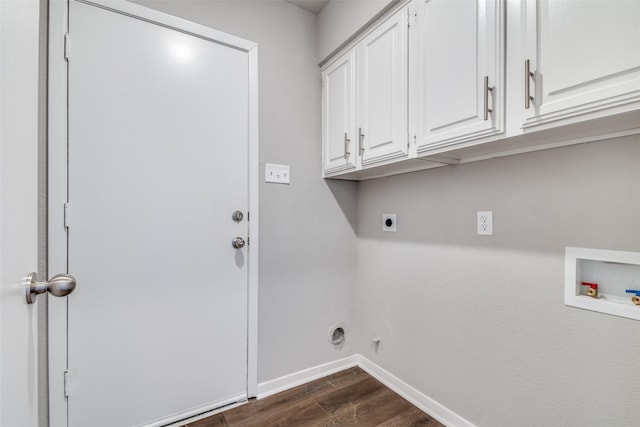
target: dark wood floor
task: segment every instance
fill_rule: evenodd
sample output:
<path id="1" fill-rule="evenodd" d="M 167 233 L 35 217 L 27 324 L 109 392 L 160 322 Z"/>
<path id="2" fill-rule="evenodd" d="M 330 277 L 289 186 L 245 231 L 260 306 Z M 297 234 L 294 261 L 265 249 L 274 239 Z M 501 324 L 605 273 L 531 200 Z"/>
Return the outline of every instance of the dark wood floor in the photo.
<path id="1" fill-rule="evenodd" d="M 244 405 L 189 424 L 188 427 L 214 427 L 227 426 L 231 427 L 306 426 L 320 427 L 325 426 L 405 427 L 416 426 L 443 427 L 440 423 L 430 417 L 389 389 L 358 367 L 354 367 L 263 399 L 251 401 Z"/>

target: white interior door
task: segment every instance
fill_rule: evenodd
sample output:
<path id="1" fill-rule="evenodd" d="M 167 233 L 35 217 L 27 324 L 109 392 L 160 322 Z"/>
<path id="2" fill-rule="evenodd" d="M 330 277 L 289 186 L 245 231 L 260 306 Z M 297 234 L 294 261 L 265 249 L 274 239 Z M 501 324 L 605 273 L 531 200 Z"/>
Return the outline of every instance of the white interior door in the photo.
<path id="1" fill-rule="evenodd" d="M 38 422 L 38 355 L 41 342 L 38 338 L 39 306 L 45 303 L 45 296 L 40 296 L 36 304 L 26 305 L 24 277 L 38 268 L 38 63 L 39 5 L 37 1 L 0 1 L 0 426 L 36 426 Z"/>
<path id="2" fill-rule="evenodd" d="M 78 288 L 68 299 L 68 423 L 69 427 L 100 426 L 160 425 L 247 397 L 247 327 L 248 247 L 237 249 L 230 244 L 235 236 L 248 240 L 249 59 L 247 51 L 124 13 L 72 0 L 69 5 L 68 156 L 68 271 L 77 278 Z M 235 209 L 245 213 L 241 222 L 231 219 Z"/>

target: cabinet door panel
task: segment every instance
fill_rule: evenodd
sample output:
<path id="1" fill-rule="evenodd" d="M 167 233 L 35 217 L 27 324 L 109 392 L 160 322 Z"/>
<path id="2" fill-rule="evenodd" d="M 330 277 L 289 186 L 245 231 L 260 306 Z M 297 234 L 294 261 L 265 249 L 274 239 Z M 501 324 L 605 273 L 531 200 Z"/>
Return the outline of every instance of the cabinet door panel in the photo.
<path id="1" fill-rule="evenodd" d="M 502 106 L 503 90 L 503 54 L 502 31 L 503 19 L 499 4 L 494 0 L 430 0 L 423 3 L 418 10 L 419 35 L 416 43 L 419 71 L 412 86 L 419 88 L 417 112 L 418 153 L 470 140 L 492 135 L 502 131 L 504 110 Z M 487 96 L 487 108 L 493 111 L 484 120 L 485 96 Z M 484 80 L 486 76 L 492 89 L 485 95 Z"/>
<path id="2" fill-rule="evenodd" d="M 535 73 L 532 83 L 534 102 L 528 113 L 528 122 L 525 126 L 591 113 L 640 101 L 640 26 L 638 22 L 640 15 L 640 2 L 627 0 L 595 1 L 555 0 L 528 0 L 526 10 L 528 59 L 532 61 L 532 69 Z"/>
<path id="3" fill-rule="evenodd" d="M 358 48 L 358 62 L 360 83 L 359 88 L 359 126 L 363 135 L 361 144 L 363 165 L 407 156 L 407 12 L 404 8 L 363 39 Z"/>
<path id="4" fill-rule="evenodd" d="M 355 75 L 355 54 L 352 50 L 336 61 L 323 72 L 323 130 L 324 166 L 325 174 L 355 168 L 357 156 L 355 141 L 355 86 L 354 81 Z"/>
<path id="5" fill-rule="evenodd" d="M 477 11 L 475 1 L 432 1 L 427 4 L 426 25 L 426 41 L 427 45 L 426 72 L 428 114 L 427 119 L 429 130 L 434 132 L 456 123 L 468 121 L 478 117 L 478 77 L 481 73 L 479 68 L 484 68 L 484 57 L 478 58 L 478 50 L 476 44 L 478 33 Z"/>

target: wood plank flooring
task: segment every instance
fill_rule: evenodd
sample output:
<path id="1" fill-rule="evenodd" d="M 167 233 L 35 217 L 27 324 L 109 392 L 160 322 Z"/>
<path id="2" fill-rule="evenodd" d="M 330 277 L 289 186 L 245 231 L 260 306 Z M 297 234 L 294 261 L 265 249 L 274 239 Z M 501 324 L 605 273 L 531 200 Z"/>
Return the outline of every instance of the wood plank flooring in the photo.
<path id="1" fill-rule="evenodd" d="M 189 424 L 186 427 L 253 427 L 288 426 L 303 427 L 355 426 L 378 427 L 444 427 L 442 424 L 431 418 L 358 367 L 354 367 L 263 399 L 251 401 L 244 405 Z"/>

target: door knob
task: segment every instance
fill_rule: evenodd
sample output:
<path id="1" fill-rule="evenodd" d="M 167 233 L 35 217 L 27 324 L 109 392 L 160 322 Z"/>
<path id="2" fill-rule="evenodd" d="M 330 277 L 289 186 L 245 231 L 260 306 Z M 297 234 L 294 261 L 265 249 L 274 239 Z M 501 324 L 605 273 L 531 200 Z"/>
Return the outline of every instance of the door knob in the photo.
<path id="1" fill-rule="evenodd" d="M 25 284 L 26 300 L 28 304 L 33 304 L 36 300 L 37 295 L 48 291 L 52 296 L 62 297 L 72 293 L 76 286 L 76 280 L 73 276 L 66 274 L 59 274 L 53 277 L 48 281 L 38 281 L 36 272 L 32 272 L 27 277 Z"/>
<path id="2" fill-rule="evenodd" d="M 243 248 L 245 245 L 245 241 L 243 238 L 239 237 L 234 237 L 236 238 L 232 239 L 232 246 L 237 249 Z"/>
<path id="3" fill-rule="evenodd" d="M 241 222 L 243 218 L 243 214 L 242 211 L 237 210 L 232 213 L 232 220 L 236 222 Z"/>

